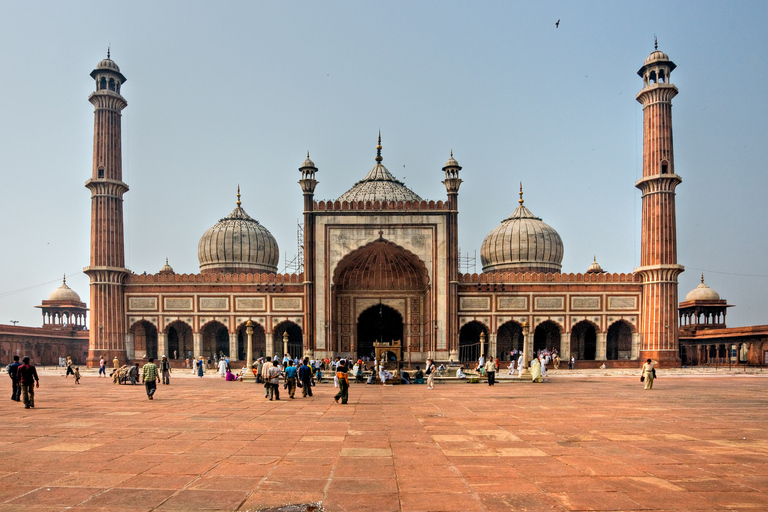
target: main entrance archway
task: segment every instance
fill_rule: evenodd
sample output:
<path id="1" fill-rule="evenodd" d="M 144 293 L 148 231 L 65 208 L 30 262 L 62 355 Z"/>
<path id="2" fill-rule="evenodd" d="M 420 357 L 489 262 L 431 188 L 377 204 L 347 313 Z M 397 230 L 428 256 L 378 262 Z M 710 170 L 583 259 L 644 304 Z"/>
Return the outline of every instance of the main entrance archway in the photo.
<path id="1" fill-rule="evenodd" d="M 402 340 L 403 336 L 403 327 L 402 316 L 394 309 L 380 303 L 378 306 L 373 306 L 365 310 L 359 317 L 357 323 L 357 356 L 362 358 L 367 357 L 373 360 L 374 354 L 374 342 L 390 343 L 394 341 Z M 400 361 L 402 358 L 402 354 L 395 354 Z"/>
<path id="2" fill-rule="evenodd" d="M 333 321 L 331 325 L 331 350 L 342 356 L 373 357 L 373 343 L 377 340 L 386 342 L 402 340 L 403 360 L 418 360 L 420 356 L 411 354 L 430 350 L 431 330 L 429 326 L 431 321 L 429 279 L 425 265 L 415 254 L 385 239 L 380 234 L 380 238 L 350 253 L 339 262 L 333 273 Z"/>
<path id="3" fill-rule="evenodd" d="M 211 321 L 204 326 L 202 330 L 202 338 L 203 342 L 202 346 L 203 356 L 212 358 L 218 355 L 229 356 L 229 333 L 227 327 L 217 321 Z"/>

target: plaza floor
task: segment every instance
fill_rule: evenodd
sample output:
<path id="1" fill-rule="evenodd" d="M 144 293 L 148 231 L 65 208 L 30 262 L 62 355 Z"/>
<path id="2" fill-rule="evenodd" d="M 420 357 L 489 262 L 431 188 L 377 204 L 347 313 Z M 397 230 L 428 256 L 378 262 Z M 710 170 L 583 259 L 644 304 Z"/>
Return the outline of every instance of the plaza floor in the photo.
<path id="1" fill-rule="evenodd" d="M 424 386 L 352 386 L 349 405 L 335 404 L 333 384 L 317 385 L 314 397 L 265 401 L 263 387 L 250 383 L 234 383 L 209 375 L 201 379 L 176 373 L 170 386 L 159 386 L 155 400 L 148 401 L 143 386 L 120 386 L 88 372 L 79 386 L 56 371 L 43 371 L 34 410 L 7 399 L 0 402 L 0 512 L 24 510 L 40 511 L 259 510 L 290 504 L 321 503 L 324 511 L 463 511 L 467 510 L 576 511 L 768 510 L 768 379 L 762 375 L 701 374 L 661 371 L 652 391 L 644 391 L 637 375 L 553 374 L 546 383 L 441 384 L 431 391 Z"/>

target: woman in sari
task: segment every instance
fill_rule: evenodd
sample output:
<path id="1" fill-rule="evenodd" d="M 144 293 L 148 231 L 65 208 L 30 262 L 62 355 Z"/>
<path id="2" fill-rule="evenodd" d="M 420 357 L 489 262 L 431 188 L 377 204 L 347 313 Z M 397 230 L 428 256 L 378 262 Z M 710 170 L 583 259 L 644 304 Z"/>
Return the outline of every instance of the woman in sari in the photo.
<path id="1" fill-rule="evenodd" d="M 651 359 L 647 359 L 646 363 L 643 364 L 642 371 L 642 376 L 644 384 L 644 389 L 647 390 L 652 389 L 653 385 L 654 375 L 654 370 L 653 372 L 654 365 Z"/>
<path id="2" fill-rule="evenodd" d="M 531 374 L 532 382 L 543 382 L 541 371 L 541 363 L 539 358 L 534 358 L 531 367 Z"/>

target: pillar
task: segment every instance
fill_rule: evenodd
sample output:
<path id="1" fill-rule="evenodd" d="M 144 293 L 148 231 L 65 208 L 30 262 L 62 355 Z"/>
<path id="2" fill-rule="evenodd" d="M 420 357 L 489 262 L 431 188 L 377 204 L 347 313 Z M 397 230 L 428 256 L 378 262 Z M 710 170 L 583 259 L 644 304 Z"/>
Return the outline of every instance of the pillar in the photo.
<path id="1" fill-rule="evenodd" d="M 568 361 L 571 356 L 570 337 L 570 333 L 563 332 L 561 333 L 560 348 L 560 357 L 562 361 Z"/>
<path id="2" fill-rule="evenodd" d="M 164 332 L 158 332 L 158 357 L 164 355 L 168 356 L 168 343 L 167 334 Z M 170 360 L 170 355 L 169 358 Z"/>
<path id="3" fill-rule="evenodd" d="M 603 332 L 598 332 L 600 333 L 596 333 L 596 351 L 595 360 L 602 361 L 606 360 L 606 354 L 607 334 Z"/>
<path id="4" fill-rule="evenodd" d="M 202 352 L 203 346 L 202 337 L 202 333 L 193 333 L 193 357 L 198 358 L 203 355 Z"/>

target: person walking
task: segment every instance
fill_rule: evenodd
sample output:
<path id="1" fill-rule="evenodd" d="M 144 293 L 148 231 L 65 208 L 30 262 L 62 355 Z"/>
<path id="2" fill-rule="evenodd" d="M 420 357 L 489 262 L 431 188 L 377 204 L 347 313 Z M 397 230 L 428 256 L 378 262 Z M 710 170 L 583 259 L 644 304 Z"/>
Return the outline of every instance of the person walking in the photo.
<path id="1" fill-rule="evenodd" d="M 268 379 L 269 385 L 268 392 L 270 401 L 274 399 L 276 400 L 280 400 L 279 393 L 279 379 L 281 372 L 278 359 L 276 357 L 272 362 L 272 366 L 268 368 Z"/>
<path id="2" fill-rule="evenodd" d="M 312 397 L 313 395 L 311 387 L 312 383 L 312 370 L 309 365 L 309 358 L 305 357 L 301 366 L 298 371 L 298 375 L 299 379 L 302 384 L 302 397 L 308 397 L 306 396 Z"/>
<path id="3" fill-rule="evenodd" d="M 21 365 L 18 354 L 13 356 L 13 361 L 8 367 L 8 372 L 12 382 L 12 397 L 11 399 L 18 402 L 22 400 L 20 398 L 21 390 L 20 381 L 20 377 L 18 373 L 18 369 Z"/>
<path id="4" fill-rule="evenodd" d="M 197 374 L 198 378 L 202 378 L 204 374 L 205 367 L 205 363 L 204 359 L 201 355 L 197 361 L 196 360 Z"/>
<path id="5" fill-rule="evenodd" d="M 644 382 L 644 390 L 650 390 L 653 386 L 653 382 L 655 378 L 655 373 L 654 364 L 651 359 L 647 359 L 646 363 L 644 363 L 642 367 L 641 378 L 641 382 Z"/>
<path id="6" fill-rule="evenodd" d="M 39 388 L 39 378 L 35 366 L 30 363 L 30 358 L 26 355 L 22 360 L 22 365 L 17 368 L 17 375 L 20 382 L 22 398 L 26 409 L 34 408 L 35 388 Z"/>
<path id="7" fill-rule="evenodd" d="M 261 374 L 262 378 L 262 382 L 264 383 L 265 394 L 265 398 L 269 398 L 271 385 L 269 379 L 269 371 L 272 366 L 272 360 L 271 356 L 267 356 L 266 360 L 262 366 Z"/>
<path id="8" fill-rule="evenodd" d="M 218 363 L 218 370 L 220 377 L 224 378 L 226 375 L 226 371 L 228 364 L 226 359 L 225 358 L 221 358 Z"/>
<path id="9" fill-rule="evenodd" d="M 135 363 L 128 371 L 127 375 L 132 385 L 136 385 L 139 381 L 139 363 Z"/>
<path id="10" fill-rule="evenodd" d="M 524 369 L 524 357 L 523 353 L 520 353 L 520 354 L 517 361 L 518 369 L 518 378 L 522 378 L 522 373 Z"/>
<path id="11" fill-rule="evenodd" d="M 71 356 L 67 356 L 66 359 L 66 372 L 65 377 L 69 377 L 67 376 L 71 374 L 74 376 L 73 366 L 73 362 L 72 361 Z"/>
<path id="12" fill-rule="evenodd" d="M 169 385 L 171 369 L 169 359 L 163 354 L 160 364 L 160 369 L 162 376 L 162 381 L 164 385 Z"/>
<path id="13" fill-rule="evenodd" d="M 569 370 L 573 370 L 575 367 L 575 356 L 572 356 L 570 359 L 569 366 Z"/>
<path id="14" fill-rule="evenodd" d="M 115 356 L 112 361 L 114 370 L 118 370 L 120 368 L 119 359 Z"/>
<path id="15" fill-rule="evenodd" d="M 430 390 L 434 388 L 434 384 L 435 366 L 433 360 L 430 358 L 427 360 L 425 372 L 427 376 L 427 389 Z"/>
<path id="16" fill-rule="evenodd" d="M 285 376 L 285 382 L 288 392 L 290 398 L 293 399 L 295 398 L 296 385 L 297 379 L 297 369 L 293 364 L 291 360 L 287 360 L 284 372 Z"/>
<path id="17" fill-rule="evenodd" d="M 493 358 L 489 357 L 484 367 L 488 380 L 489 386 L 493 386 L 495 383 L 496 364 Z"/>
<path id="18" fill-rule="evenodd" d="M 78 368 L 77 366 L 74 370 L 73 374 L 75 379 L 75 383 L 79 385 L 81 376 Z"/>
<path id="19" fill-rule="evenodd" d="M 99 377 L 103 377 L 106 378 L 106 362 L 103 357 L 101 357 L 99 363 Z"/>
<path id="20" fill-rule="evenodd" d="M 338 403 L 341 398 L 341 404 L 347 404 L 348 400 L 349 381 L 348 376 L 348 372 L 346 364 L 346 360 L 342 359 L 336 367 L 336 377 L 338 378 L 339 388 L 339 392 L 335 395 L 334 400 Z"/>
<path id="21" fill-rule="evenodd" d="M 154 363 L 154 358 L 149 357 L 147 363 L 142 368 L 142 378 L 145 386 L 148 399 L 153 400 L 153 396 L 156 390 L 156 385 L 160 380 L 158 368 Z"/>

